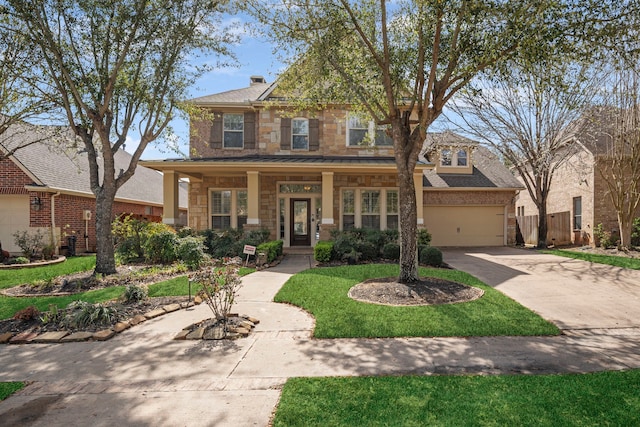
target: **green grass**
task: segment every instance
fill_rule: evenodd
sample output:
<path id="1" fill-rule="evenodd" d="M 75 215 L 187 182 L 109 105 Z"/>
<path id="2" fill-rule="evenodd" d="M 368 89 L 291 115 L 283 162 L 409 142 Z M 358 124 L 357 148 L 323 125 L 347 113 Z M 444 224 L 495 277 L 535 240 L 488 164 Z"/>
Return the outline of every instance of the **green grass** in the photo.
<path id="1" fill-rule="evenodd" d="M 0 401 L 4 400 L 14 393 L 18 391 L 24 387 L 24 383 L 20 382 L 0 382 Z"/>
<path id="2" fill-rule="evenodd" d="M 398 266 L 389 264 L 370 264 L 365 265 L 310 269 L 292 276 L 276 295 L 275 301 L 291 303 L 303 308 L 312 314 L 316 320 L 314 336 L 320 338 L 365 337 L 447 336 L 543 335 L 554 335 L 559 333 L 557 327 L 469 274 L 460 271 L 441 269 L 420 269 L 421 276 L 433 276 L 481 288 L 485 293 L 481 298 L 472 302 L 431 306 L 395 307 L 364 303 L 350 299 L 347 294 L 351 287 L 366 279 L 378 277 L 393 277 L 398 275 Z"/>
<path id="3" fill-rule="evenodd" d="M 597 254 L 568 250 L 555 249 L 553 250 L 541 250 L 542 253 L 550 254 L 597 263 L 615 266 L 629 269 L 640 270 L 640 259 L 630 258 L 620 256 L 616 256 Z"/>
<path id="4" fill-rule="evenodd" d="M 22 284 L 31 283 L 37 280 L 48 280 L 63 275 L 92 270 L 95 266 L 95 256 L 69 257 L 62 263 L 38 267 L 15 269 L 0 269 L 0 289 L 3 289 Z"/>
<path id="5" fill-rule="evenodd" d="M 184 296 L 189 295 L 189 283 L 186 275 L 166 280 L 149 286 L 149 297 L 174 296 Z M 254 268 L 241 267 L 239 271 L 239 276 L 244 276 L 255 271 Z M 191 295 L 194 295 L 201 288 L 197 285 L 191 287 Z"/>
<path id="6" fill-rule="evenodd" d="M 274 426 L 477 426 L 527 425 L 544 426 L 582 426 L 603 425 L 622 426 L 637 425 L 640 411 L 640 369 L 623 372 L 605 372 L 589 374 L 546 375 L 536 376 L 450 376 L 315 378 L 293 378 L 286 382 L 273 422 Z"/>

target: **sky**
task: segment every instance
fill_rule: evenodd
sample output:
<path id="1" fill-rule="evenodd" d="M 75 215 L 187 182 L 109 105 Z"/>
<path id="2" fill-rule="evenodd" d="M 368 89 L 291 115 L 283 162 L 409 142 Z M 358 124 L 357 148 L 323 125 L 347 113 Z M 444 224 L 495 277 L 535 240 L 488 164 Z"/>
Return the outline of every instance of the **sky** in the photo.
<path id="1" fill-rule="evenodd" d="M 190 90 L 189 99 L 249 86 L 250 76 L 257 75 L 264 77 L 269 84 L 274 81 L 282 64 L 278 63 L 273 53 L 273 46 L 268 42 L 252 36 L 248 33 L 243 33 L 240 43 L 233 47 L 233 51 L 237 57 L 239 63 L 237 67 L 230 67 L 215 69 L 204 75 Z M 184 154 L 188 153 L 188 122 L 181 118 L 176 118 L 171 124 L 178 139 L 178 147 Z M 176 153 L 151 142 L 147 147 L 142 156 L 142 160 L 156 160 L 180 157 Z M 128 137 L 133 142 L 129 145 L 133 150 L 135 147 L 135 138 L 139 136 L 134 132 Z"/>

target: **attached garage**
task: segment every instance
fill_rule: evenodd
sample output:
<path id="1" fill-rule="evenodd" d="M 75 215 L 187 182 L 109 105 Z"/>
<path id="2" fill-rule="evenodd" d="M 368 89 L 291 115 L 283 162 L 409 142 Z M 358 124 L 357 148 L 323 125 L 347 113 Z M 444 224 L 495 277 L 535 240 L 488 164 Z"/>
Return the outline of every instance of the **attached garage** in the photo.
<path id="1" fill-rule="evenodd" d="M 17 231 L 25 230 L 29 229 L 30 222 L 29 199 L 29 195 L 0 195 L 0 240 L 3 249 L 13 253 L 20 253 L 20 248 L 15 245 L 13 234 Z"/>
<path id="2" fill-rule="evenodd" d="M 506 236 L 505 206 L 438 206 L 424 206 L 424 216 L 425 226 L 432 236 L 432 245 L 437 247 L 456 246 L 503 246 L 507 244 Z"/>

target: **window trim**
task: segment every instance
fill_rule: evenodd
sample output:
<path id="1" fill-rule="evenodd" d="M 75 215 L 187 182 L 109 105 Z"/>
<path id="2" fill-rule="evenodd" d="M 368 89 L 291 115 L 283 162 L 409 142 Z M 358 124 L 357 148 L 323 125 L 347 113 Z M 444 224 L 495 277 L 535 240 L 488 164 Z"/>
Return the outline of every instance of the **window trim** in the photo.
<path id="1" fill-rule="evenodd" d="M 572 209 L 573 213 L 572 217 L 573 223 L 573 230 L 575 231 L 582 230 L 582 210 L 583 212 L 582 205 L 582 196 L 572 197 Z M 576 202 L 579 201 L 580 205 L 580 208 L 579 215 L 576 211 Z M 579 226 L 578 228 L 577 224 L 579 220 Z"/>
<path id="2" fill-rule="evenodd" d="M 245 128 L 244 119 L 244 113 L 223 113 L 222 122 L 222 148 L 227 149 L 235 149 L 239 150 L 244 149 L 244 126 Z M 240 116 L 242 119 L 242 130 L 226 129 L 225 117 L 232 116 Z M 241 141 L 242 143 L 240 147 L 230 146 L 226 146 L 226 140 L 225 135 L 227 132 L 232 133 L 241 133 Z"/>
<path id="3" fill-rule="evenodd" d="M 442 147 L 439 152 L 439 166 L 445 168 L 468 168 L 470 165 L 470 151 L 468 148 Z M 445 156 L 445 152 L 449 152 L 450 154 L 449 160 L 450 158 L 449 164 L 444 164 Z M 465 164 L 463 165 L 459 163 L 461 159 L 465 159 Z M 459 154 L 462 152 L 466 154 L 462 158 Z"/>
<path id="4" fill-rule="evenodd" d="M 389 147 L 393 148 L 393 141 L 390 137 L 390 144 L 377 144 L 377 133 L 382 130 L 386 131 L 386 125 L 376 125 L 373 120 L 366 120 L 360 115 L 353 113 L 348 113 L 346 119 L 346 147 L 349 148 L 374 147 L 379 147 L 384 148 Z M 372 144 L 361 144 L 364 138 L 355 144 L 351 144 L 350 132 L 352 129 L 361 131 L 366 129 L 366 137 L 368 137 Z M 357 118 L 361 125 L 366 125 L 366 127 L 351 127 L 351 118 Z"/>
<path id="5" fill-rule="evenodd" d="M 353 227 L 357 229 L 362 228 L 363 204 L 362 193 L 370 191 L 375 191 L 379 192 L 379 206 L 377 214 L 366 214 L 369 215 L 377 215 L 379 218 L 379 230 L 388 230 L 387 216 L 394 214 L 387 212 L 387 192 L 396 192 L 399 198 L 399 187 L 344 187 L 340 189 L 340 205 L 339 209 L 340 215 L 339 219 L 340 223 L 340 230 L 345 230 L 344 225 L 345 225 L 344 216 L 354 216 Z M 349 213 L 345 212 L 344 193 L 352 191 L 354 195 L 353 208 L 353 213 Z M 399 215 L 399 212 L 394 215 Z"/>

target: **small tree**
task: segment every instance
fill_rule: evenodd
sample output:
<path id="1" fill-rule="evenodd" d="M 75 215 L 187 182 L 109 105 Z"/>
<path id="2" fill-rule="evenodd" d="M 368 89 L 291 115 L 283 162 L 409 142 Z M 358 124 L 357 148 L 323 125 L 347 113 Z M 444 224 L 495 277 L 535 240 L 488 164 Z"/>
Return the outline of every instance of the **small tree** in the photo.
<path id="1" fill-rule="evenodd" d="M 227 315 L 231 312 L 231 308 L 235 301 L 236 296 L 241 284 L 241 280 L 238 274 L 239 268 L 237 263 L 227 261 L 224 265 L 219 267 L 209 266 L 203 268 L 193 273 L 189 274 L 189 280 L 201 286 L 200 294 L 211 310 L 216 320 L 224 324 L 225 333 L 227 329 L 226 324 Z"/>

